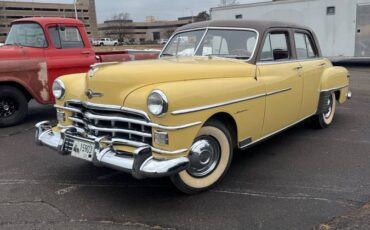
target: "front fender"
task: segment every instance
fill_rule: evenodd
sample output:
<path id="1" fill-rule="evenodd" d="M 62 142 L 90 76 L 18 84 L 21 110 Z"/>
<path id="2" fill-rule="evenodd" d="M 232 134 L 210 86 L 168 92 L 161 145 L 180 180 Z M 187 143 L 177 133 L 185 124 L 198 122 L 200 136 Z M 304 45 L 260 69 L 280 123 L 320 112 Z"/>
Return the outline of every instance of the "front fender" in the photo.
<path id="1" fill-rule="evenodd" d="M 185 129 L 173 131 L 169 132 L 170 145 L 166 146 L 154 146 L 165 150 L 188 148 L 190 147 L 203 124 L 210 118 L 216 114 L 221 113 L 228 113 L 234 120 L 238 127 L 238 140 L 242 140 L 248 137 L 254 137 L 259 135 L 261 130 L 260 126 L 264 117 L 265 98 L 262 96 L 253 100 L 237 101 L 234 103 L 227 103 L 233 101 L 244 98 L 252 97 L 256 95 L 264 95 L 265 91 L 264 84 L 251 77 L 240 77 L 236 78 L 208 79 L 175 82 L 152 85 L 144 87 L 133 92 L 125 99 L 124 106 L 127 107 L 147 111 L 152 121 L 161 125 L 176 126 L 197 122 L 201 122 L 200 125 Z M 153 90 L 160 90 L 166 94 L 169 102 L 169 107 L 168 112 L 165 116 L 159 117 L 155 117 L 149 113 L 146 104 L 147 98 Z M 173 112 L 176 111 L 197 108 L 205 107 L 204 108 L 186 113 L 176 114 Z M 226 102 L 225 105 L 215 106 Z"/>

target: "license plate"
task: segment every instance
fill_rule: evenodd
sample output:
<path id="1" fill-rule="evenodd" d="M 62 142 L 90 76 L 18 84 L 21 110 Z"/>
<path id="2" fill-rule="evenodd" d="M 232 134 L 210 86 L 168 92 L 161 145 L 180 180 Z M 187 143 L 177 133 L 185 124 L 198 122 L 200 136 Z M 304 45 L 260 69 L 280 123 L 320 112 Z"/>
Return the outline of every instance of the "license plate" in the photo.
<path id="1" fill-rule="evenodd" d="M 88 161 L 90 161 L 91 162 L 93 158 L 95 145 L 92 143 L 76 140 L 75 139 L 73 146 L 71 154 L 74 157 Z"/>

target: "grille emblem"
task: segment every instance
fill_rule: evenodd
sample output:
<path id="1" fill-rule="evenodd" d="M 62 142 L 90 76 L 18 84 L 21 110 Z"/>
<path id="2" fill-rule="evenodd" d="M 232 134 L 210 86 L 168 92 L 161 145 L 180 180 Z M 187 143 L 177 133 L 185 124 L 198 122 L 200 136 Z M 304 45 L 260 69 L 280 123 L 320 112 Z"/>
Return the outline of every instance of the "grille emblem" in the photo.
<path id="1" fill-rule="evenodd" d="M 90 99 L 94 98 L 95 97 L 103 97 L 104 95 L 103 93 L 95 92 L 91 91 L 93 90 L 89 90 L 85 92 L 85 95 Z"/>

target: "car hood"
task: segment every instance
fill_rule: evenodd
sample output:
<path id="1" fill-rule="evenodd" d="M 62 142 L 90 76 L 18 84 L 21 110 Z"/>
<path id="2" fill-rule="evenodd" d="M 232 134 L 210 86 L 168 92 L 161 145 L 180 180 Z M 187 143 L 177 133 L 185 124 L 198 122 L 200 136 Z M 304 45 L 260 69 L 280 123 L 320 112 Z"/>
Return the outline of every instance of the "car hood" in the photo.
<path id="1" fill-rule="evenodd" d="M 238 77 L 254 77 L 256 69 L 255 66 L 239 60 L 211 57 L 194 57 L 190 58 L 169 58 L 153 60 L 130 62 L 126 62 L 108 66 L 102 66 L 92 75 L 87 75 L 86 89 L 96 93 L 100 93 L 104 96 L 91 98 L 90 101 L 94 103 L 111 104 L 122 104 L 127 96 L 132 92 L 137 89 L 145 86 L 170 82 L 208 79 Z"/>
<path id="2" fill-rule="evenodd" d="M 25 58 L 25 57 L 27 54 L 26 50 L 22 47 L 6 45 L 2 46 L 0 46 L 0 60 L 18 59 Z"/>

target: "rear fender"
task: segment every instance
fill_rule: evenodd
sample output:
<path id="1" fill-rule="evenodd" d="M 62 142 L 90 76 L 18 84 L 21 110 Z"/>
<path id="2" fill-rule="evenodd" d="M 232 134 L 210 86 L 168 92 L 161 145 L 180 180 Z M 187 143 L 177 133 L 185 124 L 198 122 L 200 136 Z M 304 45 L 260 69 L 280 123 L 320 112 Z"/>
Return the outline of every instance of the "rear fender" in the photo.
<path id="1" fill-rule="evenodd" d="M 340 103 L 344 103 L 347 99 L 347 95 L 349 88 L 349 77 L 348 79 L 349 74 L 348 70 L 343 67 L 331 67 L 326 69 L 323 73 L 321 83 L 321 93 L 330 92 L 328 93 L 334 92 L 336 93 L 336 97 L 337 99 Z"/>

